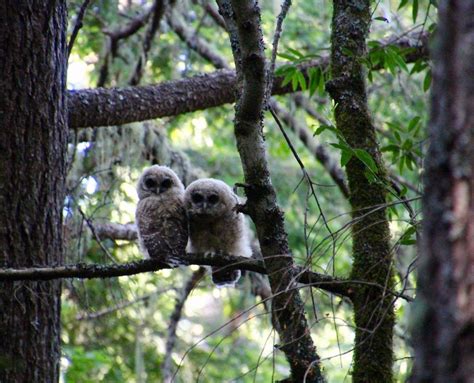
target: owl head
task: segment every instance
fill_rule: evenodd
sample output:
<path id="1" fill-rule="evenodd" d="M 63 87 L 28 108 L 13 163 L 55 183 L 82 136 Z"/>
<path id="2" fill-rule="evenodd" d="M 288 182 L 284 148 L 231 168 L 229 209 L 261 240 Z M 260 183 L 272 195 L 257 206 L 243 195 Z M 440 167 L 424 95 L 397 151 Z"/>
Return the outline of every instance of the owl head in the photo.
<path id="1" fill-rule="evenodd" d="M 166 166 L 154 165 L 144 170 L 137 185 L 138 198 L 141 200 L 148 197 L 166 197 L 174 195 L 183 195 L 184 191 L 184 186 L 174 171 Z"/>
<path id="2" fill-rule="evenodd" d="M 209 178 L 207 179 L 200 179 L 193 182 L 186 188 L 184 199 L 187 212 L 190 217 L 198 217 L 201 219 L 209 218 L 210 219 L 216 218 L 226 214 L 235 214 L 234 208 L 239 202 L 239 198 L 225 182 L 215 179 Z"/>

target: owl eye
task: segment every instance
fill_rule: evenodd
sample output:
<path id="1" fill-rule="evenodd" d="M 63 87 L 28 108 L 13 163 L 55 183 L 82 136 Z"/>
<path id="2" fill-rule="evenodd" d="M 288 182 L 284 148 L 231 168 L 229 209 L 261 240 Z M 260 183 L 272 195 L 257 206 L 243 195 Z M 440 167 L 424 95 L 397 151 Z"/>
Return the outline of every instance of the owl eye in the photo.
<path id="1" fill-rule="evenodd" d="M 202 194 L 195 192 L 197 193 L 192 193 L 191 198 L 193 203 L 199 203 L 203 202 L 204 198 Z"/>
<path id="2" fill-rule="evenodd" d="M 146 188 L 148 189 L 152 189 L 157 187 L 157 181 L 155 179 L 151 178 L 146 178 L 144 182 Z"/>
<path id="3" fill-rule="evenodd" d="M 171 179 L 167 178 L 165 179 L 161 182 L 160 187 L 162 189 L 167 189 L 171 187 L 173 183 Z"/>
<path id="4" fill-rule="evenodd" d="M 219 199 L 218 195 L 214 194 L 211 195 L 207 198 L 209 199 L 207 199 L 210 204 L 216 204 L 219 200 Z"/>

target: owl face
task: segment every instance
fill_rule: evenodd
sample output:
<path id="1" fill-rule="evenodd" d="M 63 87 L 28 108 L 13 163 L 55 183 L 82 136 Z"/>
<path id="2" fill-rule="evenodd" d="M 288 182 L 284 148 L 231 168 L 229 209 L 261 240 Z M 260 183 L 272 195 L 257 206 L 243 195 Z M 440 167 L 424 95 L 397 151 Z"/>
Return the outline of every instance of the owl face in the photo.
<path id="1" fill-rule="evenodd" d="M 227 184 L 219 180 L 213 179 L 200 179 L 191 183 L 187 188 L 185 192 L 185 204 L 189 217 L 199 217 L 199 219 L 216 218 L 233 211 L 233 209 L 238 202 L 238 198 Z"/>
<path id="2" fill-rule="evenodd" d="M 141 200 L 148 197 L 155 197 L 164 198 L 173 195 L 183 195 L 184 191 L 184 186 L 173 170 L 165 166 L 154 165 L 144 171 L 141 176 L 137 186 L 138 197 Z"/>

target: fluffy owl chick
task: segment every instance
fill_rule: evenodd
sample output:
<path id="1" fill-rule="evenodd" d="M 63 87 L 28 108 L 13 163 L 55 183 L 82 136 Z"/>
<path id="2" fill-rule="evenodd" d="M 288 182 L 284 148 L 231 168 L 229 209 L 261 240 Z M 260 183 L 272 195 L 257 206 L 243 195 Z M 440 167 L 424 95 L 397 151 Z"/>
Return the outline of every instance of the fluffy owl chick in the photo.
<path id="1" fill-rule="evenodd" d="M 189 221 L 189 239 L 187 251 L 191 253 L 216 253 L 221 252 L 234 255 L 250 257 L 252 253 L 249 237 L 249 232 L 243 214 L 236 211 L 235 206 L 240 202 L 238 197 L 226 183 L 216 179 L 200 179 L 191 183 L 186 189 L 184 198 Z M 241 274 L 240 270 L 218 271 L 217 267 L 212 269 L 212 280 L 218 286 L 234 286 Z"/>
<path id="2" fill-rule="evenodd" d="M 174 171 L 165 166 L 154 165 L 146 169 L 141 176 L 137 186 L 139 200 L 136 211 L 136 222 L 140 247 L 146 258 L 153 258 L 165 260 L 180 258 L 184 255 L 188 237 L 188 226 L 186 212 L 184 205 L 184 186 Z"/>

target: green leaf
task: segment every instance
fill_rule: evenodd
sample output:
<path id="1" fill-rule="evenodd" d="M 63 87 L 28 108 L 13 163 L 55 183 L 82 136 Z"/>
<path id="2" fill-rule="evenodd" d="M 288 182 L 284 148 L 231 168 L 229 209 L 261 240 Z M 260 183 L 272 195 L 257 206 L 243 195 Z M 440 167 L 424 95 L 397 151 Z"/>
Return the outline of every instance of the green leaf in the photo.
<path id="1" fill-rule="evenodd" d="M 328 126 L 326 125 L 320 125 L 316 130 L 313 135 L 313 137 L 319 135 L 325 130 L 326 130 Z"/>
<path id="2" fill-rule="evenodd" d="M 399 162 L 399 172 L 402 173 L 404 168 L 405 162 L 405 156 L 401 156 Z"/>
<path id="3" fill-rule="evenodd" d="M 415 116 L 417 117 L 412 118 L 409 123 L 408 126 L 408 131 L 410 132 L 414 129 L 416 128 L 419 123 L 421 119 L 421 117 L 419 116 Z"/>
<path id="4" fill-rule="evenodd" d="M 401 237 L 400 239 L 400 243 L 404 245 L 411 245 L 416 244 L 416 240 L 414 237 L 417 231 L 415 226 L 410 226 Z"/>
<path id="5" fill-rule="evenodd" d="M 293 75 L 295 73 L 291 72 L 293 73 L 287 73 L 284 78 L 282 82 L 282 86 L 285 86 L 292 81 Z"/>
<path id="6" fill-rule="evenodd" d="M 325 76 L 323 71 L 321 70 L 320 72 L 318 88 L 318 92 L 320 95 L 324 95 L 325 91 Z"/>
<path id="7" fill-rule="evenodd" d="M 295 56 L 300 59 L 304 58 L 305 57 L 304 54 L 297 50 L 292 48 L 288 48 L 288 51 L 292 53 Z"/>
<path id="8" fill-rule="evenodd" d="M 406 151 L 412 150 L 411 149 L 413 145 L 413 141 L 409 138 L 405 140 L 402 145 L 402 149 Z"/>
<path id="9" fill-rule="evenodd" d="M 417 60 L 413 66 L 412 71 L 411 69 L 410 74 L 418 73 L 424 70 L 428 65 L 426 62 L 420 59 L 418 60 Z"/>
<path id="10" fill-rule="evenodd" d="M 426 93 L 430 87 L 432 79 L 432 75 L 431 70 L 428 70 L 428 71 L 425 76 L 423 83 L 423 89 Z"/>
<path id="11" fill-rule="evenodd" d="M 402 140 L 400 134 L 396 131 L 394 131 L 394 136 L 397 141 L 401 143 Z"/>
<path id="12" fill-rule="evenodd" d="M 408 0 L 401 0 L 400 4 L 399 5 L 398 10 L 399 10 L 403 7 L 408 3 Z"/>
<path id="13" fill-rule="evenodd" d="M 367 44 L 370 49 L 374 49 L 380 47 L 380 42 L 376 40 L 369 40 Z"/>
<path id="14" fill-rule="evenodd" d="M 308 70 L 309 80 L 309 91 L 310 97 L 315 93 L 318 87 L 319 82 L 319 78 L 321 74 L 320 69 L 318 68 L 311 68 Z"/>
<path id="15" fill-rule="evenodd" d="M 396 152 L 400 150 L 399 146 L 394 144 L 390 144 L 390 145 L 385 146 L 381 148 L 381 151 L 384 152 Z"/>
<path id="16" fill-rule="evenodd" d="M 396 75 L 396 62 L 394 58 L 394 55 L 388 50 L 385 51 L 384 62 L 384 67 L 388 69 L 393 75 Z"/>
<path id="17" fill-rule="evenodd" d="M 404 59 L 398 50 L 393 47 L 388 47 L 387 51 L 391 57 L 392 60 L 403 70 L 408 73 L 408 68 L 404 60 Z"/>
<path id="18" fill-rule="evenodd" d="M 350 147 L 342 143 L 330 143 L 330 145 L 334 147 L 343 151 L 347 151 L 351 152 L 352 151 Z"/>
<path id="19" fill-rule="evenodd" d="M 375 182 L 376 182 L 377 178 L 376 178 L 375 174 L 368 169 L 367 168 L 364 172 L 364 175 L 369 182 L 371 184 Z"/>
<path id="20" fill-rule="evenodd" d="M 282 76 L 291 71 L 295 71 L 295 67 L 291 65 L 287 64 L 283 64 L 285 65 L 282 65 L 277 68 L 276 67 L 275 73 L 274 71 L 275 76 Z"/>
<path id="21" fill-rule="evenodd" d="M 376 163 L 372 156 L 366 151 L 362 149 L 354 149 L 354 152 L 357 158 L 365 164 L 373 173 L 377 173 L 378 168 L 377 167 Z"/>
<path id="22" fill-rule="evenodd" d="M 418 0 L 413 0 L 412 12 L 413 22 L 415 23 L 417 18 L 418 12 Z"/>
<path id="23" fill-rule="evenodd" d="M 353 156 L 352 152 L 345 150 L 344 149 L 341 153 L 341 157 L 340 162 L 341 167 L 347 166 L 346 165 L 352 157 Z"/>
<path id="24" fill-rule="evenodd" d="M 388 23 L 389 23 L 389 20 L 387 18 L 383 17 L 375 17 L 374 20 L 382 21 Z"/>
<path id="25" fill-rule="evenodd" d="M 294 61 L 298 59 L 299 58 L 292 55 L 284 53 L 277 53 L 277 56 L 288 60 L 290 61 Z"/>
<path id="26" fill-rule="evenodd" d="M 305 91 L 307 88 L 306 80 L 304 76 L 301 71 L 298 71 L 297 74 L 298 82 L 302 90 Z"/>
<path id="27" fill-rule="evenodd" d="M 296 91 L 298 87 L 298 81 L 299 83 L 298 74 L 300 72 L 295 72 L 291 79 L 292 89 L 294 91 Z"/>

